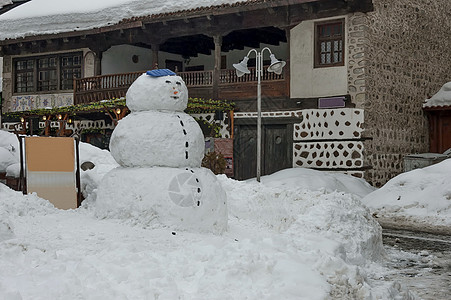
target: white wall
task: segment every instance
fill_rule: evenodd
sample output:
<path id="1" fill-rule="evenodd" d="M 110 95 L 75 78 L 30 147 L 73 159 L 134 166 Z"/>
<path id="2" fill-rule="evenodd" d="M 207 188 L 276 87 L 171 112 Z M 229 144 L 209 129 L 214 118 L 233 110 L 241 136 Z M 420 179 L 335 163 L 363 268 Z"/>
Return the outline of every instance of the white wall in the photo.
<path id="1" fill-rule="evenodd" d="M 233 69 L 233 64 L 238 63 L 246 56 L 251 48 L 246 47 L 242 50 L 234 50 L 227 52 L 222 52 L 221 55 L 227 55 L 227 69 Z M 189 66 L 204 65 L 206 70 L 213 70 L 214 66 L 214 57 L 212 52 L 211 56 L 201 54 L 197 57 L 190 58 L 189 64 L 184 66 Z M 277 46 L 264 44 L 262 43 L 258 49 L 255 50 L 261 51 L 265 47 L 271 48 L 271 50 L 279 60 L 286 60 L 288 53 L 287 47 L 287 43 L 281 43 Z M 264 56 L 264 60 L 269 60 L 269 54 L 265 50 Z M 255 54 L 251 54 L 249 58 L 255 58 Z"/>
<path id="2" fill-rule="evenodd" d="M 325 18 L 320 20 L 314 20 L 304 21 L 293 28 L 290 32 L 290 71 L 290 98 L 306 98 L 339 95 L 347 94 L 347 69 L 348 63 L 347 52 L 348 43 L 346 39 L 345 44 L 345 65 L 337 67 L 314 68 L 314 22 L 326 20 Z M 345 15 L 340 17 L 334 17 L 333 19 L 345 18 L 345 22 L 348 22 Z M 344 35 L 347 36 L 347 31 Z"/>
<path id="3" fill-rule="evenodd" d="M 152 63 L 152 50 L 130 45 L 120 45 L 112 47 L 103 53 L 102 60 L 102 75 L 120 73 L 149 70 L 153 68 Z M 205 70 L 213 70 L 214 66 L 214 61 L 213 50 L 211 55 L 200 54 L 196 57 L 192 57 L 187 61 L 180 55 L 159 51 L 159 68 L 165 68 L 165 62 L 167 59 L 172 60 L 181 61 L 184 67 L 203 65 Z M 232 70 L 233 64 L 241 61 L 251 48 L 246 48 L 242 50 L 235 50 L 227 52 L 222 52 L 222 55 L 227 55 L 227 68 Z M 259 50 L 268 46 L 278 59 L 285 60 L 288 54 L 287 43 L 282 43 L 278 46 L 261 44 Z M 139 60 L 136 64 L 132 60 L 132 55 L 138 55 Z M 269 60 L 269 55 L 265 51 L 264 58 Z M 255 58 L 255 54 L 251 54 L 249 58 Z"/>
<path id="4" fill-rule="evenodd" d="M 128 72 L 141 71 L 152 69 L 152 53 L 151 49 L 144 48 L 128 45 L 119 45 L 117 46 L 113 46 L 109 49 L 103 53 L 102 57 L 101 68 L 101 73 L 102 75 Z M 138 56 L 138 62 L 134 63 L 132 59 L 133 54 Z"/>

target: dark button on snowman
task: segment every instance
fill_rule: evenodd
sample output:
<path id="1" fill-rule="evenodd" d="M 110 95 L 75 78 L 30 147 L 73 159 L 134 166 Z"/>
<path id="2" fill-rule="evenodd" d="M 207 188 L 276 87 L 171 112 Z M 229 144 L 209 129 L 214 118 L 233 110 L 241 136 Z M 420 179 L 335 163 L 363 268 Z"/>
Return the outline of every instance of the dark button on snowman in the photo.
<path id="1" fill-rule="evenodd" d="M 103 179 L 97 191 L 96 211 L 99 216 L 107 216 L 127 219 L 151 227 L 163 225 L 173 230 L 193 230 L 220 233 L 227 229 L 227 217 L 226 194 L 210 169 L 201 168 L 201 163 L 204 153 L 204 137 L 198 124 L 193 118 L 184 112 L 188 101 L 188 92 L 184 80 L 169 70 L 161 69 L 149 71 L 141 75 L 130 87 L 126 95 L 126 103 L 131 113 L 119 122 L 111 137 L 110 150 L 113 157 L 121 166 L 108 173 Z"/>

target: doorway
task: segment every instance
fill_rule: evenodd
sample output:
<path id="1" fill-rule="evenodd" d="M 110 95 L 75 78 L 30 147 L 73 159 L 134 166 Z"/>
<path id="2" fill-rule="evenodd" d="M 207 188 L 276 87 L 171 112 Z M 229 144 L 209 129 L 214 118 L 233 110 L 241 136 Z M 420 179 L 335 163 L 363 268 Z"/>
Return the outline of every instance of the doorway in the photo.
<path id="1" fill-rule="evenodd" d="M 264 119 L 262 122 L 262 137 L 261 170 L 261 175 L 268 175 L 283 169 L 292 167 L 292 155 L 293 139 L 292 137 L 293 127 L 292 123 L 280 123 L 287 120 L 274 120 Z M 234 151 L 234 161 L 235 179 L 243 180 L 256 177 L 257 155 L 257 133 L 256 120 L 237 120 L 235 128 Z"/>

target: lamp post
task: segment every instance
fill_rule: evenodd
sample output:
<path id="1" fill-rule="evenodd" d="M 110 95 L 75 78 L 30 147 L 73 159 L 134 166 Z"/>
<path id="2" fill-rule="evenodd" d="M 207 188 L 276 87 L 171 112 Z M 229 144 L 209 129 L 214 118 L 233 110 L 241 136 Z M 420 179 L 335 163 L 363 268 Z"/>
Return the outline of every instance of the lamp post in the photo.
<path id="1" fill-rule="evenodd" d="M 279 75 L 282 73 L 282 70 L 286 63 L 286 62 L 277 60 L 274 55 L 268 47 L 264 47 L 259 53 L 256 49 L 251 49 L 241 62 L 237 64 L 233 64 L 233 66 L 236 70 L 237 77 L 241 77 L 245 74 L 249 74 L 250 72 L 247 66 L 247 63 L 249 59 L 249 55 L 252 53 L 256 53 L 256 64 L 257 88 L 257 167 L 256 171 L 257 173 L 256 178 L 258 182 L 260 182 L 261 168 L 261 78 L 263 74 L 263 53 L 267 50 L 270 55 L 271 63 L 267 70 L 269 72 L 273 72 Z"/>

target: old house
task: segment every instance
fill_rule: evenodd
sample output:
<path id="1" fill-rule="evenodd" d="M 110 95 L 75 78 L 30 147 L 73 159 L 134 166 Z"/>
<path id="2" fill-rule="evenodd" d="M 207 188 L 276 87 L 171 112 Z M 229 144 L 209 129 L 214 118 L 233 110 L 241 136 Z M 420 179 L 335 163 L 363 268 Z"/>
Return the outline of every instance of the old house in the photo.
<path id="1" fill-rule="evenodd" d="M 255 56 L 251 53 L 249 60 L 251 74 L 238 78 L 232 65 L 241 61 L 253 47 L 258 50 L 268 47 L 277 58 L 288 63 L 280 75 L 264 71 L 261 82 L 263 119 L 262 172 L 268 174 L 283 168 L 299 166 L 346 172 L 364 177 L 377 187 L 401 171 L 405 154 L 429 151 L 428 121 L 422 107 L 422 102 L 450 80 L 451 62 L 449 58 L 451 39 L 447 38 L 451 28 L 451 3 L 447 0 L 299 0 L 281 1 L 277 0 L 217 1 L 196 0 L 181 4 L 176 2 L 122 0 L 116 5 L 101 1 L 84 5 L 63 0 L 47 11 L 39 7 L 49 0 L 33 0 L 0 16 L 0 54 L 3 58 L 3 112 L 24 112 L 32 110 L 105 101 L 122 97 L 137 74 L 155 66 L 172 69 L 185 79 L 191 97 L 234 101 L 233 125 L 223 135 L 234 139 L 235 178 L 241 179 L 255 176 L 256 154 L 256 107 L 257 79 L 255 75 Z M 104 113 L 97 113 L 77 122 L 99 121 L 99 126 L 107 126 Z M 8 128 L 15 121 L 4 116 L 3 127 Z M 263 55 L 264 65 L 270 65 L 270 58 L 267 51 Z M 228 116 L 216 116 L 222 120 Z"/>

